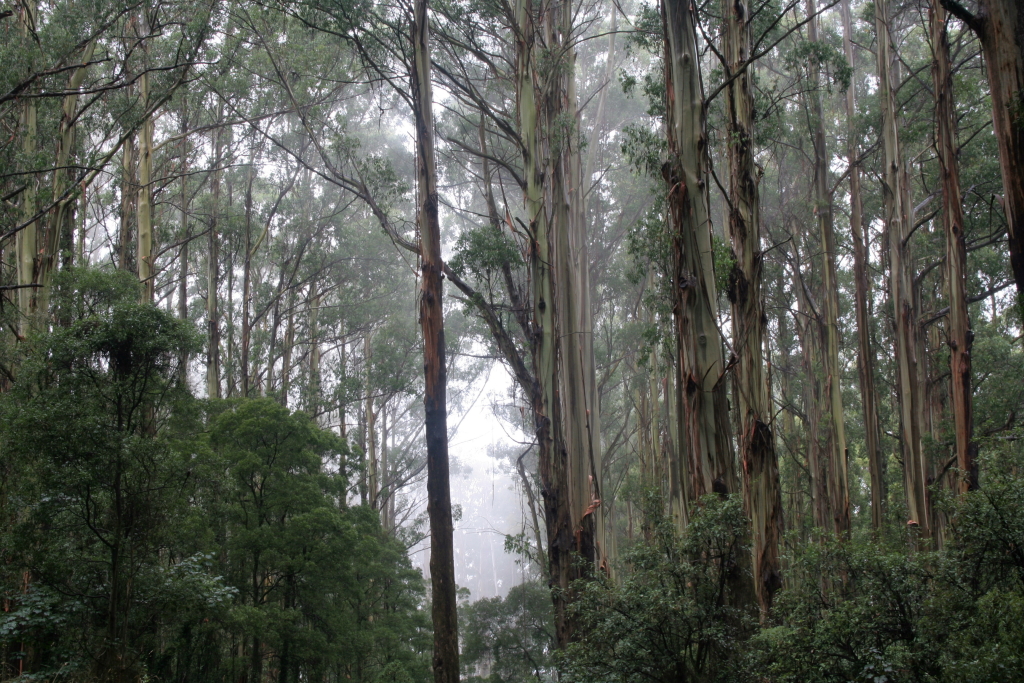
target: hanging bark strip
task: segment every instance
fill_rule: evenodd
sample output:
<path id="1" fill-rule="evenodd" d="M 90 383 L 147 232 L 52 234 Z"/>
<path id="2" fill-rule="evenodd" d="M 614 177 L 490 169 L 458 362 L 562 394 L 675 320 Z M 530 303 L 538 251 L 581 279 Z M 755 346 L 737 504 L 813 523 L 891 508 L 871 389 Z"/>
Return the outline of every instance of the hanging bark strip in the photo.
<path id="1" fill-rule="evenodd" d="M 568 610 L 572 582 L 589 574 L 598 555 L 600 500 L 595 462 L 598 435 L 596 410 L 588 410 L 588 405 L 597 398 L 593 391 L 592 340 L 580 338 L 591 333 L 586 257 L 581 190 L 581 166 L 576 136 L 575 61 L 571 40 L 573 14 L 571 0 L 547 0 L 535 8 L 531 0 L 518 0 L 516 7 L 517 36 L 516 53 L 518 109 L 530 240 L 529 253 L 533 319 L 530 325 L 533 362 L 533 387 L 527 392 L 533 408 L 548 548 L 549 579 L 555 611 L 556 642 L 562 648 L 572 640 L 575 628 Z M 545 62 L 557 55 L 557 69 Z"/>
<path id="2" fill-rule="evenodd" d="M 889 235 L 890 279 L 890 295 L 894 307 L 897 385 L 899 401 L 905 488 L 909 518 L 908 522 L 919 527 L 923 537 L 929 536 L 929 520 L 926 482 L 927 474 L 921 432 L 924 422 L 922 388 L 918 363 L 919 341 L 919 328 L 913 290 L 913 261 L 909 243 L 910 231 L 914 221 L 907 173 L 900 146 L 893 78 L 894 53 L 889 30 L 889 0 L 875 0 L 877 47 L 876 53 L 882 118 L 884 216 Z"/>
<path id="3" fill-rule="evenodd" d="M 729 441 L 730 425 L 728 420 L 722 342 L 717 326 L 717 303 L 706 180 L 706 155 L 705 114 L 696 40 L 696 19 L 694 6 L 685 0 L 662 0 L 662 14 L 664 26 L 669 160 L 662 169 L 667 188 L 673 235 L 673 308 L 678 346 L 678 367 L 677 406 L 680 462 L 688 468 L 681 508 L 709 492 L 734 493 L 738 491 L 737 478 Z"/>
<path id="4" fill-rule="evenodd" d="M 426 419 L 428 512 L 431 538 L 430 571 L 431 577 L 434 644 L 432 665 L 435 683 L 457 683 L 459 679 L 459 658 L 453 538 L 453 524 L 450 493 L 446 398 L 446 357 L 442 300 L 442 269 L 432 105 L 428 11 L 427 0 L 415 0 L 412 31 L 413 69 L 411 81 L 417 145 L 418 217 L 422 269 L 420 310 L 424 349 L 425 390 L 424 401 Z"/>
<path id="5" fill-rule="evenodd" d="M 751 522 L 753 541 L 753 572 L 755 592 L 763 617 L 769 614 L 775 592 L 781 587 L 779 544 L 782 533 L 782 504 L 778 465 L 773 435 L 770 427 L 771 409 L 763 352 L 764 315 L 761 292 L 762 274 L 762 254 L 760 247 L 759 195 L 753 147 L 753 94 L 751 69 L 747 68 L 727 87 L 729 184 L 730 200 L 729 230 L 736 262 L 730 275 L 728 296 L 732 305 L 733 343 L 736 360 L 736 396 L 740 426 L 739 443 L 743 477 L 744 505 Z M 727 73 L 730 77 L 749 58 L 751 41 L 750 10 L 744 0 L 725 0 L 725 51 Z"/>
<path id="6" fill-rule="evenodd" d="M 874 375 L 875 361 L 874 351 L 871 346 L 868 304 L 870 297 L 870 287 L 868 277 L 868 253 L 865 242 L 861 193 L 860 154 L 854 123 L 856 111 L 855 83 L 851 80 L 846 96 L 847 124 L 847 158 L 850 165 L 851 227 L 853 243 L 855 294 L 855 308 L 858 332 L 858 370 L 869 467 L 872 525 L 874 529 L 880 529 L 883 520 L 885 495 L 884 486 L 884 464 L 880 448 L 880 431 Z M 852 36 L 852 23 L 850 9 L 850 0 L 843 0 L 840 8 L 844 34 L 843 38 L 846 57 L 852 68 L 856 64 Z"/>
<path id="7" fill-rule="evenodd" d="M 943 190 L 943 225 L 946 236 L 946 263 L 949 294 L 949 336 L 951 383 L 957 461 L 963 477 L 958 489 L 962 492 L 978 488 L 977 445 L 973 440 L 973 421 L 971 355 L 973 335 L 968 314 L 966 286 L 967 256 L 956 144 L 956 113 L 949 53 L 947 16 L 939 0 L 932 0 L 929 16 L 932 42 L 936 129 L 936 148 Z"/>

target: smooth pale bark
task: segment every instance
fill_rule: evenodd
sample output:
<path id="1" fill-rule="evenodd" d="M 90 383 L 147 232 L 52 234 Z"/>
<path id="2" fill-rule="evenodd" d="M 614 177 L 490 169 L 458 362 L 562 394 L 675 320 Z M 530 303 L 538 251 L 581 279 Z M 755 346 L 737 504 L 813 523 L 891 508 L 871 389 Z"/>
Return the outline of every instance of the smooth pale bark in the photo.
<path id="1" fill-rule="evenodd" d="M 38 225 L 36 221 L 31 221 L 37 210 L 36 199 L 37 195 L 36 180 L 34 176 L 28 175 L 25 188 L 21 194 L 21 217 L 25 227 L 18 231 L 15 238 L 17 281 L 18 288 L 19 333 L 23 338 L 34 328 L 35 314 L 36 255 L 37 251 Z M 36 152 L 37 120 L 36 99 L 27 97 L 22 105 L 21 120 L 22 151 L 26 159 L 31 159 Z M 37 14 L 37 3 L 33 0 L 28 0 L 22 4 L 20 18 L 22 36 L 27 42 L 35 29 Z"/>
<path id="2" fill-rule="evenodd" d="M 978 35 L 987 68 L 993 115 L 993 126 L 1000 154 L 1000 165 L 1004 188 L 1003 207 L 1007 219 L 1011 270 L 1016 283 L 1019 304 L 1024 306 L 1024 3 L 1019 0 L 977 0 L 978 11 L 973 15 L 958 0 L 940 0 L 943 7 L 962 21 Z"/>
<path id="3" fill-rule="evenodd" d="M 779 549 L 783 528 L 781 489 L 774 439 L 770 425 L 772 414 L 763 350 L 765 321 L 761 290 L 763 258 L 760 243 L 759 192 L 753 145 L 753 92 L 751 67 L 736 75 L 736 70 L 743 67 L 751 52 L 751 30 L 749 6 L 744 0 L 726 0 L 723 9 L 725 18 L 724 47 L 727 75 L 736 77 L 727 89 L 729 188 L 729 232 L 736 261 L 729 278 L 729 298 L 732 305 L 733 345 L 736 361 L 735 374 L 740 456 L 742 466 L 744 505 L 751 522 L 754 590 L 763 618 L 769 615 L 775 593 L 782 585 Z"/>
<path id="4" fill-rule="evenodd" d="M 427 457 L 427 506 L 431 538 L 430 565 L 434 645 L 432 664 L 434 683 L 457 683 L 459 679 L 459 653 L 452 509 L 451 505 L 446 400 L 447 378 L 443 307 L 443 269 L 438 204 L 437 173 L 435 160 L 428 6 L 427 0 L 415 0 L 412 29 L 413 71 L 411 78 L 417 149 L 418 223 L 420 238 L 421 273 L 420 320 L 424 345 L 424 398 Z"/>
<path id="5" fill-rule="evenodd" d="M 365 471 L 366 475 L 368 502 L 373 509 L 378 510 L 379 486 L 380 477 L 378 467 L 377 442 L 377 412 L 374 406 L 374 396 L 371 377 L 372 347 L 372 331 L 368 330 L 364 338 L 364 417 L 364 452 L 366 460 Z"/>
<path id="6" fill-rule="evenodd" d="M 600 438 L 600 416 L 593 345 L 593 323 L 590 292 L 589 259 L 584 201 L 584 180 L 580 151 L 580 123 L 575 82 L 575 50 L 569 43 L 572 32 L 572 3 L 564 0 L 558 7 L 556 24 L 552 21 L 548 29 L 548 43 L 565 45 L 564 63 L 556 91 L 547 93 L 547 132 L 556 148 L 552 150 L 551 173 L 550 205 L 554 205 L 554 248 L 557 267 L 556 310 L 559 334 L 558 385 L 564 444 L 568 465 L 571 517 L 577 552 L 589 562 L 607 568 L 603 514 L 601 507 L 600 478 L 601 447 Z M 573 130 L 559 133 L 557 122 L 571 116 Z"/>
<path id="7" fill-rule="evenodd" d="M 152 303 L 154 299 L 154 280 L 155 274 L 151 178 L 152 174 L 153 119 L 151 115 L 141 124 L 138 135 L 139 143 L 139 158 L 138 163 L 139 181 L 137 205 L 137 263 L 139 280 L 142 286 L 142 302 Z M 144 109 L 149 107 L 149 76 L 145 72 L 140 78 L 141 102 Z"/>
<path id="8" fill-rule="evenodd" d="M 536 7 L 531 0 L 520 0 L 515 4 L 518 113 L 523 158 L 526 208 L 529 221 L 532 319 L 530 340 L 533 363 L 533 387 L 527 392 L 533 409 L 548 548 L 549 582 L 553 588 L 556 640 L 560 648 L 572 640 L 575 628 L 567 609 L 572 581 L 588 575 L 598 556 L 599 512 L 600 500 L 594 454 L 599 453 L 596 411 L 586 407 L 597 404 L 593 381 L 592 340 L 566 339 L 589 334 L 589 293 L 583 220 L 575 86 L 575 56 L 571 42 L 573 10 L 570 0 L 546 0 Z M 558 65 L 552 72 L 551 55 L 557 55 Z M 566 120 L 574 123 L 567 131 Z"/>
<path id="9" fill-rule="evenodd" d="M 218 222 L 221 181 L 221 170 L 223 150 L 222 145 L 222 131 L 219 125 L 214 135 L 214 168 L 211 183 L 211 212 L 208 243 L 207 292 L 206 312 L 207 316 L 207 338 L 206 381 L 208 398 L 221 398 L 220 367 L 220 318 L 218 305 L 219 273 L 219 248 L 220 244 Z M 217 120 L 219 124 L 223 119 L 222 105 L 218 105 Z"/>
<path id="10" fill-rule="evenodd" d="M 67 167 L 75 144 L 77 106 L 79 97 L 78 92 L 83 82 L 97 41 L 91 41 L 84 47 L 80 66 L 73 71 L 68 83 L 68 94 L 63 99 L 53 184 L 53 197 L 58 200 L 50 215 L 50 219 L 45 231 L 43 243 L 36 266 L 36 281 L 34 309 L 35 324 L 40 330 L 44 327 L 49 308 L 51 283 L 53 274 L 57 269 L 61 248 L 62 235 L 66 238 L 74 221 L 74 209 L 77 198 L 73 195 L 63 199 L 58 199 L 67 192 L 72 174 Z M 70 251 L 74 247 L 69 240 L 65 240 L 64 248 Z"/>
<path id="11" fill-rule="evenodd" d="M 825 388 L 824 426 L 827 431 L 828 444 L 824 451 L 824 466 L 831 513 L 831 530 L 842 537 L 848 536 L 850 529 L 850 506 L 844 412 L 842 399 L 838 320 L 839 316 L 838 290 L 832 197 L 829 188 L 829 159 L 825 136 L 824 120 L 820 95 L 821 77 L 818 69 L 814 67 L 812 75 L 812 91 L 808 93 L 814 154 L 813 175 L 814 210 L 820 238 L 822 258 L 822 294 L 820 303 L 824 329 L 823 352 L 822 356 Z M 808 38 L 811 42 L 819 41 L 817 10 L 815 0 L 807 0 Z"/>
<path id="12" fill-rule="evenodd" d="M 533 322 L 532 352 L 534 385 L 531 395 L 537 441 L 542 500 L 547 538 L 549 584 L 559 590 L 553 591 L 557 645 L 562 648 L 569 641 L 565 593 L 571 580 L 570 555 L 573 545 L 572 525 L 569 514 L 569 493 L 557 411 L 556 382 L 557 331 L 556 327 L 552 241 L 548 214 L 544 202 L 544 160 L 539 122 L 541 102 L 537 101 L 534 84 L 537 65 L 534 50 L 539 49 L 534 21 L 535 9 L 532 0 L 516 0 L 517 44 L 516 48 L 519 130 L 523 143 L 523 165 L 526 184 L 525 200 L 530 232 L 530 266 Z"/>
<path id="13" fill-rule="evenodd" d="M 792 287 L 797 303 L 797 313 L 795 324 L 801 347 L 801 358 L 805 376 L 804 387 L 804 430 L 807 438 L 806 469 L 808 480 L 813 523 L 814 527 L 823 530 L 831 528 L 832 518 L 826 473 L 823 461 L 827 459 L 829 452 L 829 440 L 820 438 L 825 406 L 825 389 L 821 377 L 823 335 L 821 329 L 821 314 L 812 297 L 801 266 L 803 246 L 799 225 L 795 225 L 791 231 L 793 242 L 795 262 L 792 274 Z"/>
<path id="14" fill-rule="evenodd" d="M 735 493 L 740 489 L 730 443 L 722 342 L 717 326 L 717 303 L 707 189 L 705 114 L 696 37 L 696 9 L 686 0 L 663 0 L 662 7 L 665 41 L 665 66 L 669 160 L 661 169 L 666 183 L 673 238 L 673 310 L 678 348 L 677 385 L 678 446 L 692 498 L 680 502 L 684 506 L 710 492 Z"/>
<path id="15" fill-rule="evenodd" d="M 877 400 L 874 378 L 875 357 L 870 338 L 870 318 L 868 312 L 870 289 L 868 274 L 869 256 L 865 242 L 861 190 L 860 152 L 855 130 L 856 98 L 854 81 L 851 82 L 846 94 L 847 134 L 847 157 L 849 165 L 851 208 L 850 220 L 853 248 L 855 295 L 855 308 L 858 336 L 858 375 L 865 431 L 865 444 L 869 465 L 872 525 L 874 529 L 880 528 L 883 520 L 885 503 L 884 466 L 880 445 L 880 429 Z M 843 29 L 844 50 L 850 66 L 856 65 L 852 33 L 850 0 L 844 0 L 840 6 Z"/>
<path id="16" fill-rule="evenodd" d="M 904 481 L 909 523 L 918 526 L 923 537 L 930 534 L 927 474 L 921 431 L 924 425 L 924 401 L 919 364 L 920 332 L 913 288 L 913 262 L 909 242 L 910 232 L 914 223 L 913 207 L 910 201 L 909 180 L 899 141 L 899 124 L 895 99 L 893 77 L 894 52 L 889 31 L 889 0 L 874 0 L 877 41 L 876 53 L 879 82 L 878 92 L 882 117 L 883 196 L 885 221 L 888 232 L 890 268 L 890 297 L 894 308 L 895 330 L 895 357 L 900 414 L 901 442 L 904 470 Z"/>
<path id="17" fill-rule="evenodd" d="M 250 302 L 251 294 L 251 273 L 253 249 L 252 240 L 253 186 L 255 179 L 255 160 L 256 152 L 254 146 L 248 167 L 245 200 L 245 228 L 242 295 L 242 323 L 240 347 L 240 360 L 241 392 L 243 397 L 248 397 L 250 390 L 250 362 L 249 358 L 251 337 Z"/>
<path id="18" fill-rule="evenodd" d="M 958 491 L 965 492 L 978 487 L 977 446 L 973 439 L 973 417 L 971 355 L 973 337 L 968 312 L 966 279 L 967 275 L 967 256 L 956 144 L 956 114 L 949 51 L 947 15 L 939 0 L 932 0 L 929 16 L 932 42 L 936 129 L 936 147 L 943 193 L 943 226 L 946 237 L 946 272 L 949 297 L 949 338 L 952 406 L 955 430 L 955 451 L 962 478 L 958 483 Z"/>

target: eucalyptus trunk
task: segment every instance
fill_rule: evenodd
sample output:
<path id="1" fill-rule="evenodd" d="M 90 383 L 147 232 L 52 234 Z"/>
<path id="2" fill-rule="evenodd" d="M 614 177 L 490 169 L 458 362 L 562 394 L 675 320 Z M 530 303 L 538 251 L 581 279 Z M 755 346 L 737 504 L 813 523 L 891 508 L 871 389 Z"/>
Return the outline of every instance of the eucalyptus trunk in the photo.
<path id="1" fill-rule="evenodd" d="M 753 145 L 753 102 L 752 69 L 746 63 L 751 53 L 751 13 L 745 0 L 726 0 L 723 9 L 725 17 L 724 48 L 727 76 L 735 78 L 727 89 L 729 186 L 729 229 L 735 261 L 729 280 L 729 298 L 732 305 L 733 345 L 736 361 L 735 377 L 738 390 L 735 394 L 740 425 L 738 439 L 743 475 L 744 506 L 751 520 L 754 590 L 763 617 L 770 613 L 775 592 L 782 586 L 779 547 L 783 528 L 782 505 L 777 455 L 771 427 L 772 415 L 763 351 L 765 319 L 761 290 L 763 257 L 760 242 L 759 192 Z"/>
<path id="2" fill-rule="evenodd" d="M 554 593 L 556 643 L 562 648 L 574 638 L 575 624 L 567 609 L 572 581 L 588 575 L 601 553 L 598 543 L 601 530 L 598 474 L 599 435 L 592 346 L 586 235 L 582 205 L 582 167 L 579 151 L 575 85 L 575 55 L 572 43 L 573 7 L 570 0 L 544 0 L 536 7 L 531 0 L 518 0 L 515 6 L 518 113 L 523 160 L 526 208 L 529 222 L 532 313 L 533 388 L 527 392 L 533 409 L 548 548 L 549 580 Z"/>
<path id="3" fill-rule="evenodd" d="M 914 220 L 910 196 L 909 180 L 899 141 L 899 124 L 894 91 L 893 66 L 895 59 L 889 28 L 890 13 L 888 0 L 874 0 L 877 38 L 876 54 L 879 83 L 878 93 L 882 116 L 882 138 L 884 219 L 888 233 L 890 269 L 890 297 L 894 308 L 895 330 L 895 356 L 906 501 L 910 523 L 919 527 L 923 536 L 928 537 L 930 529 L 927 494 L 927 475 L 921 430 L 924 424 L 924 403 L 918 355 L 920 348 L 920 330 L 914 293 L 913 262 L 909 242 Z"/>
<path id="4" fill-rule="evenodd" d="M 722 340 L 717 327 L 717 301 L 707 187 L 707 142 L 699 54 L 696 43 L 696 8 L 683 0 L 663 0 L 662 7 L 665 41 L 665 66 L 669 160 L 661 169 L 666 182 L 673 246 L 673 312 L 678 349 L 677 390 L 678 448 L 689 484 L 681 489 L 692 491 L 692 497 L 679 502 L 681 509 L 707 493 L 738 493 L 738 481 L 730 444 Z"/>
<path id="5" fill-rule="evenodd" d="M 971 351 L 974 337 L 969 318 L 966 281 L 968 270 L 956 140 L 956 115 L 949 49 L 947 15 L 939 0 L 932 0 L 929 16 L 932 42 L 936 129 L 936 148 L 942 184 L 943 208 L 943 226 L 946 237 L 946 270 L 949 298 L 949 339 L 952 406 L 955 430 L 955 450 L 962 477 L 957 488 L 962 492 L 978 488 L 977 445 L 973 438 L 973 417 Z"/>
<path id="6" fill-rule="evenodd" d="M 44 244 L 38 259 L 35 313 L 37 325 L 42 326 L 49 309 L 52 276 L 58 265 L 61 249 L 62 236 L 66 237 L 74 220 L 74 209 L 77 199 L 73 194 L 65 197 L 71 184 L 72 173 L 68 167 L 75 145 L 78 92 L 84 81 L 88 67 L 95 49 L 96 41 L 92 39 L 84 48 L 80 65 L 73 71 L 68 83 L 68 94 L 63 99 L 53 183 L 53 198 L 56 204 L 51 212 L 49 224 L 44 233 Z M 64 246 L 68 251 L 73 250 L 74 245 L 66 240 Z"/>
<path id="7" fill-rule="evenodd" d="M 35 326 L 35 304 L 36 262 L 38 231 L 37 221 L 33 220 L 37 210 L 36 178 L 31 174 L 26 177 L 26 185 L 21 194 L 21 217 L 24 227 L 16 233 L 15 239 L 17 282 L 18 287 L 19 335 L 25 337 Z M 29 96 L 22 104 L 21 120 L 22 152 L 28 161 L 35 155 L 37 144 L 37 113 L 36 100 Z M 27 0 L 21 5 L 20 18 L 22 38 L 27 44 L 36 30 L 37 4 L 34 0 Z"/>
<path id="8" fill-rule="evenodd" d="M 850 509 L 847 452 L 841 385 L 841 367 L 839 359 L 839 307 L 832 197 L 829 188 L 829 161 L 820 93 L 821 85 L 820 68 L 812 66 L 811 90 L 808 94 L 814 155 L 813 171 L 813 186 L 814 208 L 820 240 L 822 256 L 822 291 L 821 302 L 824 330 L 822 362 L 825 388 L 825 404 L 823 414 L 828 443 L 824 451 L 824 466 L 831 513 L 831 530 L 843 537 L 848 536 L 850 529 Z M 818 42 L 818 20 L 815 0 L 808 0 L 808 40 Z"/>
<path id="9" fill-rule="evenodd" d="M 424 397 L 427 456 L 427 508 L 430 525 L 431 546 L 430 559 L 433 635 L 433 678 L 435 683 L 457 683 L 459 679 L 459 651 L 453 535 L 453 523 L 450 488 L 446 395 L 447 383 L 443 304 L 443 268 L 438 203 L 437 173 L 435 157 L 428 0 L 415 0 L 412 31 L 413 57 L 412 89 L 417 148 L 418 224 L 420 236 L 421 274 L 420 318 L 424 347 L 424 365 L 425 381 Z"/>
<path id="10" fill-rule="evenodd" d="M 852 79 L 846 94 L 847 140 L 847 156 L 849 167 L 851 207 L 850 222 L 853 246 L 855 301 L 858 341 L 858 375 L 865 431 L 865 444 L 869 467 L 872 527 L 879 530 L 883 522 L 885 501 L 884 464 L 881 451 L 877 396 L 874 379 L 875 357 L 870 338 L 870 318 L 868 308 L 871 294 L 868 273 L 869 254 L 865 242 L 861 187 L 860 152 L 855 128 L 856 92 Z M 852 34 L 850 0 L 843 0 L 840 8 L 844 34 L 843 39 L 846 57 L 851 67 L 856 64 Z"/>
<path id="11" fill-rule="evenodd" d="M 211 183 L 211 212 L 208 243 L 207 292 L 206 312 L 207 316 L 207 363 L 206 374 L 207 394 L 209 398 L 221 398 L 220 367 L 220 317 L 218 305 L 219 273 L 219 251 L 220 243 L 218 222 L 220 198 L 222 157 L 223 153 L 222 140 L 222 130 L 219 124 L 214 135 L 214 165 Z M 223 120 L 222 105 L 218 105 L 217 121 L 220 125 Z"/>
<path id="12" fill-rule="evenodd" d="M 1019 305 L 1024 306 L 1024 3 L 1019 0 L 977 0 L 977 12 L 972 14 L 958 0 L 940 0 L 943 7 L 962 21 L 977 34 L 980 40 L 988 77 L 993 115 L 993 126 L 1000 154 L 1000 166 L 1004 187 L 1003 208 L 1007 221 L 1011 270 L 1017 287 Z"/>
<path id="13" fill-rule="evenodd" d="M 253 245 L 252 244 L 253 185 L 255 180 L 255 160 L 256 153 L 254 147 L 248 168 L 245 199 L 244 257 L 243 268 L 242 299 L 241 303 L 242 311 L 240 354 L 241 391 L 243 397 L 248 397 L 250 393 L 250 353 L 252 324 L 250 314 Z"/>
<path id="14" fill-rule="evenodd" d="M 308 413 L 318 419 L 321 401 L 321 369 L 320 316 L 322 297 L 322 293 L 318 292 L 314 281 L 311 286 L 308 304 L 309 347 L 308 358 L 308 368 L 307 397 L 304 408 Z"/>
<path id="15" fill-rule="evenodd" d="M 155 287 L 154 236 L 152 199 L 152 164 L 154 115 L 151 114 L 142 122 L 138 132 L 139 148 L 139 181 L 137 207 L 137 262 L 138 274 L 142 289 L 142 302 L 151 304 L 154 300 Z M 148 112 L 150 95 L 149 73 L 147 68 L 140 77 L 140 98 L 142 110 Z M 148 35 L 149 23 L 145 6 L 142 11 L 143 25 L 143 35 Z M 144 59 L 147 53 L 145 40 L 142 42 L 142 52 Z"/>
<path id="16" fill-rule="evenodd" d="M 120 270 L 131 270 L 131 245 L 132 223 L 136 216 L 136 204 L 138 197 L 136 177 L 135 144 L 134 136 L 127 135 L 122 144 L 121 167 L 121 199 L 117 263 Z"/>

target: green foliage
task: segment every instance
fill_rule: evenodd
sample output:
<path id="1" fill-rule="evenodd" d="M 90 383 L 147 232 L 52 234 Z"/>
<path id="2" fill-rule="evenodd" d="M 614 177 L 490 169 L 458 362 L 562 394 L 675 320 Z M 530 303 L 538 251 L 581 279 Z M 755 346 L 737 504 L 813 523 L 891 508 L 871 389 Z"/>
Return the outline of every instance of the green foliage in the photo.
<path id="1" fill-rule="evenodd" d="M 621 144 L 621 151 L 634 172 L 647 177 L 660 180 L 660 173 L 662 162 L 667 150 L 667 143 L 662 136 L 654 131 L 648 126 L 637 124 L 629 124 L 623 130 L 623 140 Z"/>
<path id="2" fill-rule="evenodd" d="M 375 510 L 348 506 L 353 465 L 346 441 L 269 399 L 200 403 L 180 380 L 180 359 L 199 350 L 195 329 L 158 308 L 138 303 L 138 284 L 130 274 L 81 270 L 64 273 L 56 282 L 54 308 L 68 325 L 29 341 L 14 388 L 0 396 L 0 506 L 9 523 L 0 535 L 5 610 L 0 619 L 0 649 L 4 656 L 4 679 L 14 669 L 36 678 L 87 681 L 181 680 L 218 681 L 264 667 L 278 671 L 280 681 L 296 681 L 343 669 L 357 681 L 425 681 L 428 677 L 429 633 L 421 574 L 410 566 L 404 546 L 384 533 Z"/>
<path id="3" fill-rule="evenodd" d="M 708 681 L 877 683 L 982 681 L 1010 683 L 1024 677 L 1024 553 L 1019 542 L 1024 536 L 1024 483 L 1017 459 L 1002 455 L 982 463 L 988 476 L 983 489 L 949 502 L 946 544 L 940 551 L 915 549 L 918 540 L 913 529 L 892 527 L 874 538 L 812 540 L 796 546 L 787 563 L 787 586 L 776 598 L 771 621 L 756 629 L 750 613 L 733 607 L 730 573 L 739 572 L 746 522 L 738 501 L 708 497 L 696 511 L 682 536 L 663 514 L 660 494 L 639 488 L 645 522 L 642 539 L 623 556 L 623 577 L 617 582 L 602 578 L 578 584 L 578 600 L 573 607 L 581 635 L 560 660 L 565 681 Z"/>
<path id="4" fill-rule="evenodd" d="M 552 654 L 554 647 L 554 628 L 550 590 L 540 582 L 527 582 L 511 588 L 505 597 L 486 598 L 462 607 L 460 611 L 462 646 L 461 662 L 467 674 L 466 680 L 470 683 L 523 683 L 545 678 L 553 673 Z M 476 675 L 482 671 L 489 671 L 488 675 Z"/>
<path id="5" fill-rule="evenodd" d="M 471 274 L 481 278 L 487 278 L 498 273 L 506 266 L 515 270 L 523 265 L 523 259 L 520 250 L 510 236 L 490 224 L 465 230 L 461 233 L 456 244 L 456 253 L 449 263 L 450 267 L 462 277 Z"/>
<path id="6" fill-rule="evenodd" d="M 786 55 L 785 62 L 787 68 L 794 72 L 807 74 L 809 69 L 822 69 L 825 73 L 824 86 L 829 93 L 833 84 L 838 86 L 840 91 L 846 90 L 850 85 L 853 73 L 853 69 L 840 49 L 836 47 L 835 40 L 830 41 L 826 40 L 814 41 L 805 40 L 800 42 Z"/>
<path id="7" fill-rule="evenodd" d="M 627 551 L 623 559 L 627 574 L 620 583 L 601 578 L 579 585 L 579 598 L 573 607 L 583 635 L 565 650 L 563 680 L 574 682 L 617 681 L 624 683 L 647 681 L 725 680 L 725 665 L 738 651 L 741 636 L 751 625 L 746 611 L 730 606 L 735 597 L 731 592 L 741 555 L 749 551 L 744 544 L 747 523 L 738 500 L 707 496 L 694 511 L 686 532 L 680 536 L 673 522 L 662 514 L 660 495 L 647 491 L 642 502 L 647 518 L 645 533 L 648 539 Z"/>
<path id="8" fill-rule="evenodd" d="M 736 259 L 735 254 L 728 242 L 722 239 L 713 233 L 712 236 L 712 246 L 715 278 L 716 284 L 716 292 L 720 295 L 726 293 L 730 288 L 730 281 L 731 275 L 736 264 Z"/>

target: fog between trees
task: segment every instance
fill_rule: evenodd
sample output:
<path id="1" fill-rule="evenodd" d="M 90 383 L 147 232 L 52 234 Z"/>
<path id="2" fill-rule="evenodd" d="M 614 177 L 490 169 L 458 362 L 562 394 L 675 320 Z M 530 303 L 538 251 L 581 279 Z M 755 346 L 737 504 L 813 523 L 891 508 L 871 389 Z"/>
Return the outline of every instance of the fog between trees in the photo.
<path id="1" fill-rule="evenodd" d="M 553 0 L 303 0 L 263 3 L 221 0 L 19 1 L 0 9 L 0 323 L 1 679 L 23 681 L 576 681 L 1012 681 L 1024 676 L 1024 487 L 1019 416 L 1024 406 L 1024 9 L 1012 0 L 742 0 L 704 3 Z"/>

